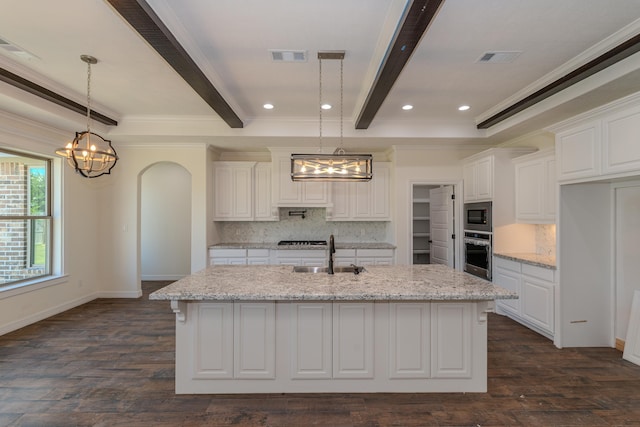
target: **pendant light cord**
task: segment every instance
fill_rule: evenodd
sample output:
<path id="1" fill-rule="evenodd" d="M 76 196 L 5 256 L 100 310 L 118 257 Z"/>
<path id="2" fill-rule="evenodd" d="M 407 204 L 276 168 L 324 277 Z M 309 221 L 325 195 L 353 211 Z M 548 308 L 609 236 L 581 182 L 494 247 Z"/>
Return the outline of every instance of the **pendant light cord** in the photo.
<path id="1" fill-rule="evenodd" d="M 91 62 L 87 60 L 87 132 L 88 138 L 90 135 L 90 123 L 91 119 L 90 115 L 91 111 L 91 94 L 90 90 L 91 72 Z"/>
<path id="2" fill-rule="evenodd" d="M 340 153 L 344 155 L 343 142 L 343 59 L 341 59 L 340 62 Z"/>
<path id="3" fill-rule="evenodd" d="M 322 154 L 323 150 L 323 130 L 322 126 L 323 122 L 322 95 L 322 60 L 323 59 L 319 58 L 319 153 Z"/>

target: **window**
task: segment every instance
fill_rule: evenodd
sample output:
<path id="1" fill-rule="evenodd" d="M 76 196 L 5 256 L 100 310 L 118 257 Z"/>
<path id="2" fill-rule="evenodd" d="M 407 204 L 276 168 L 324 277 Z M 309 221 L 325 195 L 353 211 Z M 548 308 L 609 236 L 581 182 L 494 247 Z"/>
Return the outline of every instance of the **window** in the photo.
<path id="1" fill-rule="evenodd" d="M 52 227 L 51 204 L 51 160 L 44 158 L 0 149 L 0 287 L 13 283 L 49 275 L 51 274 L 51 233 Z"/>

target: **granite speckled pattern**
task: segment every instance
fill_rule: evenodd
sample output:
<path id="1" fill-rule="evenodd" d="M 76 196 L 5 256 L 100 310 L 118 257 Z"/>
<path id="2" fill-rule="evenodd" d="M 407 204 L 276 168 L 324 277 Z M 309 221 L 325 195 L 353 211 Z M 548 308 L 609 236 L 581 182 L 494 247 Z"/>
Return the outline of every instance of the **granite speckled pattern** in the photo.
<path id="1" fill-rule="evenodd" d="M 556 270 L 556 260 L 555 256 L 551 255 L 544 255 L 532 253 L 494 253 L 494 256 L 509 260 L 530 264 L 531 265 Z"/>
<path id="2" fill-rule="evenodd" d="M 365 271 L 358 275 L 350 273 L 342 273 L 331 275 L 324 273 L 294 273 L 292 266 L 281 266 L 225 265 L 213 266 L 173 283 L 151 294 L 149 299 L 160 300 L 263 300 L 275 301 L 298 300 L 340 300 L 363 301 L 400 300 L 431 300 L 435 301 L 458 300 L 476 300 L 517 299 L 516 294 L 477 277 L 455 270 L 443 265 L 433 265 L 387 266 L 367 266 Z"/>
<path id="3" fill-rule="evenodd" d="M 288 245 L 278 245 L 277 242 L 271 243 L 248 242 L 246 243 L 221 243 L 210 246 L 209 248 L 222 249 L 312 249 L 327 249 L 329 246 L 320 246 Z M 389 243 L 379 242 L 363 243 L 365 242 L 335 242 L 336 249 L 396 249 L 395 245 Z"/>

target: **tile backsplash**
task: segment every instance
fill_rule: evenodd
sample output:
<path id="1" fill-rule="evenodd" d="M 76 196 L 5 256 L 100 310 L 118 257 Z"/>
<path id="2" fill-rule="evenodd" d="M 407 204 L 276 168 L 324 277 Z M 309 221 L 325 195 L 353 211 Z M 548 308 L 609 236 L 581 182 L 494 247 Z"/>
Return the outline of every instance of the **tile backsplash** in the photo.
<path id="1" fill-rule="evenodd" d="M 370 221 L 362 222 L 326 222 L 326 210 L 322 208 L 279 208 L 280 221 L 268 222 L 215 222 L 220 240 L 225 243 L 276 242 L 283 240 L 328 240 L 333 233 L 337 241 L 348 242 L 390 242 L 389 234 L 391 227 L 391 222 Z M 302 211 L 306 211 L 304 220 L 301 216 L 289 216 L 289 211 Z"/>
<path id="2" fill-rule="evenodd" d="M 555 224 L 535 224 L 535 233 L 536 253 L 540 255 L 556 256 L 556 228 Z"/>

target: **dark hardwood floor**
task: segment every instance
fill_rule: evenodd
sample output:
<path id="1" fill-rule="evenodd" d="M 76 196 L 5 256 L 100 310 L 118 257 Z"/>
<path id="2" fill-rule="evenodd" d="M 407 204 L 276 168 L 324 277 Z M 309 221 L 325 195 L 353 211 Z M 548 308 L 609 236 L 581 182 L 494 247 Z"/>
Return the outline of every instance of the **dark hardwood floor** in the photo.
<path id="1" fill-rule="evenodd" d="M 159 282 L 144 283 L 144 297 L 136 300 L 120 299 L 100 299 L 0 337 L 0 425 L 7 426 L 308 426 L 585 426 L 640 425 L 640 368 L 622 359 L 619 351 L 608 348 L 556 349 L 550 341 L 502 316 L 489 315 L 489 392 L 480 394 L 354 394 L 208 395 L 174 395 L 174 317 L 167 302 L 148 301 L 149 292 L 163 285 Z"/>

